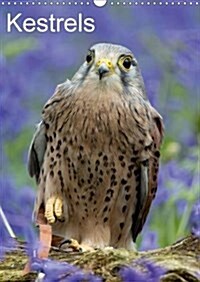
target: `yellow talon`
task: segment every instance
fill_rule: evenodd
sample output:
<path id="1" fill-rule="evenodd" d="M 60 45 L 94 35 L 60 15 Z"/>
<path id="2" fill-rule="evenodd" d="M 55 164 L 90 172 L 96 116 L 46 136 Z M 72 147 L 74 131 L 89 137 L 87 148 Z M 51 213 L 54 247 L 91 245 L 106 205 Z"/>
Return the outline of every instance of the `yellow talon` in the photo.
<path id="1" fill-rule="evenodd" d="M 47 200 L 45 211 L 45 217 L 46 217 L 48 222 L 52 224 L 53 223 L 55 222 L 54 212 L 54 208 L 55 196 L 52 197 Z"/>
<path id="2" fill-rule="evenodd" d="M 63 203 L 61 199 L 61 198 L 58 197 L 57 199 L 56 197 L 54 209 L 56 217 L 61 218 L 62 216 L 62 211 Z"/>
<path id="3" fill-rule="evenodd" d="M 47 200 L 46 205 L 45 212 L 45 216 L 50 224 L 52 224 L 56 221 L 56 217 L 61 218 L 62 216 L 62 205 L 63 207 L 62 199 L 58 197 L 54 196 L 53 196 Z"/>
<path id="4" fill-rule="evenodd" d="M 70 238 L 72 239 L 64 239 L 61 243 L 59 247 L 60 248 L 65 248 L 63 249 L 67 251 L 71 252 L 69 251 L 77 252 L 81 252 L 94 251 L 94 248 L 90 246 L 83 244 L 79 244 L 77 240 Z"/>

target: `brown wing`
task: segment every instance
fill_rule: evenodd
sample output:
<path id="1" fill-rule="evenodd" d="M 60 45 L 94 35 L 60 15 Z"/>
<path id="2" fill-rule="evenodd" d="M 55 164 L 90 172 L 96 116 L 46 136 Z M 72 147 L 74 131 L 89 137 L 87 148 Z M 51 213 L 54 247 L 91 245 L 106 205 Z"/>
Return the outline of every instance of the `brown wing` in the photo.
<path id="1" fill-rule="evenodd" d="M 30 176 L 33 177 L 35 176 L 37 183 L 39 178 L 40 170 L 41 168 L 43 163 L 43 159 L 45 154 L 47 142 L 46 133 L 46 125 L 44 121 L 41 121 L 37 126 L 36 132 L 35 133 L 33 137 L 29 148 L 28 159 L 28 171 Z M 54 109 L 52 105 L 56 104 L 57 103 L 63 99 L 63 96 L 66 90 L 70 87 L 71 83 L 68 79 L 62 84 L 58 85 L 52 97 L 46 103 L 44 108 L 49 108 L 47 107 L 51 106 L 51 111 L 52 113 Z"/>
<path id="2" fill-rule="evenodd" d="M 46 132 L 45 126 L 43 122 L 41 122 L 37 125 L 37 129 L 33 137 L 31 144 L 29 148 L 28 159 L 28 171 L 30 176 L 33 177 L 35 176 L 36 180 L 36 182 L 38 182 L 40 171 L 40 169 L 43 163 L 44 154 L 45 154 L 47 140 L 46 139 L 45 130 Z"/>
<path id="3" fill-rule="evenodd" d="M 40 180 L 40 171 L 42 167 L 45 155 L 48 139 L 46 134 L 48 129 L 49 125 L 47 124 L 45 118 L 37 125 L 37 129 L 34 135 L 29 148 L 28 159 L 28 163 L 27 163 L 29 175 L 32 177 L 35 177 L 37 185 Z M 44 107 L 43 111 L 44 113 L 44 109 L 48 109 L 48 114 L 46 115 L 54 117 L 54 109 L 59 102 L 63 101 L 64 96 L 67 91 L 70 87 L 71 83 L 68 79 L 62 84 L 58 85 L 53 95 L 47 102 Z M 37 223 L 44 224 L 46 223 L 46 219 L 44 216 L 45 209 L 44 208 L 44 191 L 39 187 L 37 194 L 37 198 L 35 202 L 35 206 L 33 214 L 34 219 Z M 45 115 L 43 113 L 42 117 Z"/>
<path id="4" fill-rule="evenodd" d="M 153 123 L 152 124 L 151 135 L 153 140 L 153 144 L 151 148 L 151 156 L 145 172 L 145 166 L 141 165 L 140 171 L 141 173 L 141 183 L 140 200 L 138 201 L 138 205 L 136 211 L 133 216 L 133 222 L 137 224 L 132 225 L 132 232 L 133 240 L 135 241 L 138 235 L 141 231 L 146 220 L 152 202 L 155 197 L 157 189 L 157 179 L 159 166 L 160 148 L 162 141 L 164 132 L 164 128 L 162 118 L 156 110 L 151 106 L 151 111 Z M 145 180 L 145 175 L 148 177 Z M 146 184 L 146 194 L 145 191 L 145 186 Z"/>

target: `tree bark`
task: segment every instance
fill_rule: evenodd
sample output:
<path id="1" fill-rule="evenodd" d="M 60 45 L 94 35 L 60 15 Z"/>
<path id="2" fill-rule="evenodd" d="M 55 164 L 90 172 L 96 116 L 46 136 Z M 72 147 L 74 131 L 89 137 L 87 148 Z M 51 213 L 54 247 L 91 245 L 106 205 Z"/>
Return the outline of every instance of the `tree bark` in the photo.
<path id="1" fill-rule="evenodd" d="M 64 261 L 79 266 L 84 270 L 92 272 L 100 277 L 104 278 L 104 281 L 120 281 L 118 271 L 124 266 L 128 266 L 130 265 L 141 270 L 141 266 L 138 266 L 137 260 L 142 259 L 149 260 L 159 266 L 163 267 L 168 271 L 162 276 L 161 281 L 166 282 L 196 282 L 200 281 L 200 239 L 193 236 L 189 236 L 167 247 L 151 251 L 137 252 L 130 252 L 123 249 L 101 250 L 97 250 L 93 252 L 81 253 L 67 253 L 51 247 L 49 258 L 60 261 Z M 37 276 L 37 273 L 30 273 L 22 277 L 22 271 L 28 259 L 25 250 L 24 244 L 19 244 L 19 247 L 14 251 L 6 253 L 4 260 L 0 263 L 0 281 L 34 281 Z"/>

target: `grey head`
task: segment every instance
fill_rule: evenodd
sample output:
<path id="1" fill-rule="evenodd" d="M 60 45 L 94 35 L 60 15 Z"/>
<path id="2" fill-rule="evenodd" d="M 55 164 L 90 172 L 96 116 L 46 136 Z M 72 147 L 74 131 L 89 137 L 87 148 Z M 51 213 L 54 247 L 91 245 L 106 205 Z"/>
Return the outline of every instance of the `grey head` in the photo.
<path id="1" fill-rule="evenodd" d="M 143 81 L 137 61 L 132 51 L 125 47 L 120 45 L 104 43 L 99 43 L 94 45 L 90 48 L 86 54 L 85 61 L 78 71 L 72 79 L 72 83 L 75 83 L 80 85 L 85 84 L 91 85 L 91 83 L 95 83 L 95 85 L 106 85 L 112 88 L 112 85 L 116 85 L 120 86 L 127 92 L 131 91 L 131 88 L 137 89 L 144 98 L 145 96 L 145 90 Z"/>

